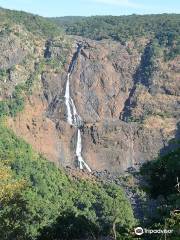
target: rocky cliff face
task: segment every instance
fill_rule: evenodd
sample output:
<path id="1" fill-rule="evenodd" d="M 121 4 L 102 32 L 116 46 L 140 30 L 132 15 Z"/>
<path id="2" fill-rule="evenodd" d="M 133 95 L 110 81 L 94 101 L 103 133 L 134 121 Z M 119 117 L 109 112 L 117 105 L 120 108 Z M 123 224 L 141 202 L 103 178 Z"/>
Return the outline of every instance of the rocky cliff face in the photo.
<path id="1" fill-rule="evenodd" d="M 38 75 L 33 87 L 32 95 L 26 97 L 25 110 L 14 118 L 8 118 L 8 125 L 19 135 L 30 143 L 50 160 L 60 165 L 74 167 L 78 165 L 75 152 L 77 135 L 77 129 L 67 123 L 67 112 L 64 96 L 68 70 L 77 48 L 77 43 L 82 45 L 71 74 L 70 83 L 70 94 L 74 101 L 77 110 L 83 121 L 81 129 L 82 141 L 82 155 L 92 170 L 102 170 L 106 169 L 115 174 L 126 171 L 130 167 L 138 168 L 140 164 L 154 158 L 165 149 L 171 139 L 176 137 L 176 129 L 180 112 L 180 86 L 178 56 L 175 60 L 165 62 L 160 55 L 156 61 L 156 68 L 148 79 L 143 75 L 144 59 L 149 42 L 149 39 L 139 39 L 138 45 L 130 41 L 126 46 L 110 40 L 95 41 L 77 37 L 53 39 L 53 40 L 37 39 L 33 36 L 29 42 L 29 48 L 23 39 L 29 39 L 23 30 L 17 29 L 1 41 L 0 69 L 6 72 L 1 79 L 0 83 L 1 91 L 1 99 L 8 98 L 11 94 L 10 89 L 16 85 L 25 81 L 36 70 L 36 66 L 41 60 L 45 61 L 45 67 Z M 144 53 L 139 50 L 139 46 L 144 49 Z"/>

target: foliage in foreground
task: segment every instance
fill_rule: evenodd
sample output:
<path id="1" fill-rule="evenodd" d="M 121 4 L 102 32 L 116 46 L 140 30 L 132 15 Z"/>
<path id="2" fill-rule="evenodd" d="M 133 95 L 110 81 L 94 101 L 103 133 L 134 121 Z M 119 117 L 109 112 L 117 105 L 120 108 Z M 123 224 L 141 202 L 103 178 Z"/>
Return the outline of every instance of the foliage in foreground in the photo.
<path id="1" fill-rule="evenodd" d="M 153 220 L 152 224 L 153 228 L 160 229 L 168 229 L 173 230 L 173 233 L 169 235 L 167 239 L 176 240 L 178 239 L 180 223 L 180 148 L 176 149 L 161 158 L 160 156 L 157 160 L 150 162 L 146 163 L 141 169 L 141 173 L 147 181 L 148 185 L 147 189 L 150 194 L 153 198 L 159 199 L 160 205 L 158 209 L 159 213 L 159 217 Z M 153 239 L 162 239 L 161 236 L 156 235 Z"/>
<path id="2" fill-rule="evenodd" d="M 97 236 L 100 234 L 113 235 L 112 227 L 115 226 L 117 234 L 126 236 L 134 223 L 133 213 L 129 202 L 125 197 L 123 191 L 115 185 L 110 185 L 104 186 L 98 183 L 89 181 L 70 179 L 64 173 L 51 163 L 47 162 L 44 158 L 32 150 L 30 146 L 22 140 L 17 138 L 10 130 L 0 125 L 0 159 L 1 163 L 0 176 L 4 175 L 3 186 L 6 187 L 9 183 L 13 182 L 14 186 L 17 185 L 17 191 L 13 191 L 10 186 L 11 197 L 4 201 L 5 197 L 1 197 L 0 212 L 0 231 L 1 239 L 37 239 L 38 236 L 41 239 L 70 239 L 89 236 Z M 0 183 L 2 185 L 2 177 Z M 23 186 L 20 185 L 23 181 Z"/>

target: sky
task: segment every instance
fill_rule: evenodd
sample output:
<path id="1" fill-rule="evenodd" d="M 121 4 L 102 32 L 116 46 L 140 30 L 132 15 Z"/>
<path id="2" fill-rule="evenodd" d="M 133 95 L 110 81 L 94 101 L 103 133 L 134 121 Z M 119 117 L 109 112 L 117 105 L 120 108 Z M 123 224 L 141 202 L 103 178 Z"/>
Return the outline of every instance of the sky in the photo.
<path id="1" fill-rule="evenodd" d="M 47 17 L 70 16 L 82 16 L 103 15 L 116 15 L 143 14 L 168 13 L 180 13 L 180 0 L 0 0 L 0 6 L 6 8 L 10 9 L 21 10 Z"/>

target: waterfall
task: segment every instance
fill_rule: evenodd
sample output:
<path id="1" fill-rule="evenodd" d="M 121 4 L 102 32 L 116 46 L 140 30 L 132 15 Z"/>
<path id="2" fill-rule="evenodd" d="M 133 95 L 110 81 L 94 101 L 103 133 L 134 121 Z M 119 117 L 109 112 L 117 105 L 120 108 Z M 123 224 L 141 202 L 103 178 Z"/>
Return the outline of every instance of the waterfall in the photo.
<path id="1" fill-rule="evenodd" d="M 70 73 L 68 73 L 66 85 L 65 96 L 65 102 L 67 109 L 67 121 L 71 126 L 73 123 L 71 111 L 70 100 L 70 92 L 69 83 L 70 77 Z"/>
<path id="2" fill-rule="evenodd" d="M 69 67 L 66 84 L 65 93 L 65 102 L 67 110 L 67 122 L 71 125 L 77 128 L 77 139 L 76 152 L 76 156 L 78 160 L 78 164 L 80 169 L 82 170 L 85 167 L 90 173 L 91 171 L 91 169 L 83 159 L 82 154 L 82 140 L 80 128 L 82 126 L 83 122 L 80 116 L 77 112 L 76 107 L 73 100 L 70 95 L 70 77 L 75 65 L 76 59 L 77 61 L 79 50 L 80 52 L 81 46 L 79 45 L 78 44 L 77 51 L 74 55 L 71 63 Z"/>
<path id="3" fill-rule="evenodd" d="M 86 164 L 82 157 L 82 153 L 81 155 L 82 150 L 81 135 L 80 129 L 78 129 L 77 139 L 76 154 L 76 155 L 78 159 L 80 169 L 83 169 L 83 165 L 86 167 L 89 172 L 91 172 L 91 171 L 90 167 Z"/>

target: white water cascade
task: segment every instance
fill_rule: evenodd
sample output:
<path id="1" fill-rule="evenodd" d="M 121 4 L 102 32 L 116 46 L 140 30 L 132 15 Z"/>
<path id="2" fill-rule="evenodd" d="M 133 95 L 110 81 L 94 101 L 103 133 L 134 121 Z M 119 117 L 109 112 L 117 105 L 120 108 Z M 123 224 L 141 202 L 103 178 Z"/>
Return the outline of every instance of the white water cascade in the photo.
<path id="1" fill-rule="evenodd" d="M 67 121 L 71 126 L 73 123 L 71 111 L 70 100 L 71 102 L 70 95 L 69 83 L 70 77 L 70 73 L 68 73 L 66 85 L 65 96 L 65 102 L 67 110 Z"/>
<path id="2" fill-rule="evenodd" d="M 77 141 L 76 150 L 76 154 L 78 161 L 79 167 L 81 170 L 85 167 L 90 173 L 91 171 L 91 169 L 83 159 L 82 154 L 82 141 L 80 128 L 82 125 L 82 120 L 78 113 L 77 112 L 74 102 L 70 95 L 70 76 L 74 67 L 76 59 L 77 58 L 75 58 L 72 63 L 70 68 L 68 72 L 66 85 L 65 94 L 65 102 L 67 110 L 67 122 L 71 125 L 77 128 Z M 78 57 L 79 48 L 78 48 L 76 56 Z"/>
<path id="3" fill-rule="evenodd" d="M 91 172 L 91 171 L 90 167 L 86 164 L 82 157 L 82 153 L 81 155 L 82 150 L 81 135 L 80 129 L 78 129 L 77 139 L 76 154 L 76 155 L 78 159 L 80 169 L 84 169 L 83 168 L 84 165 L 88 171 Z"/>

